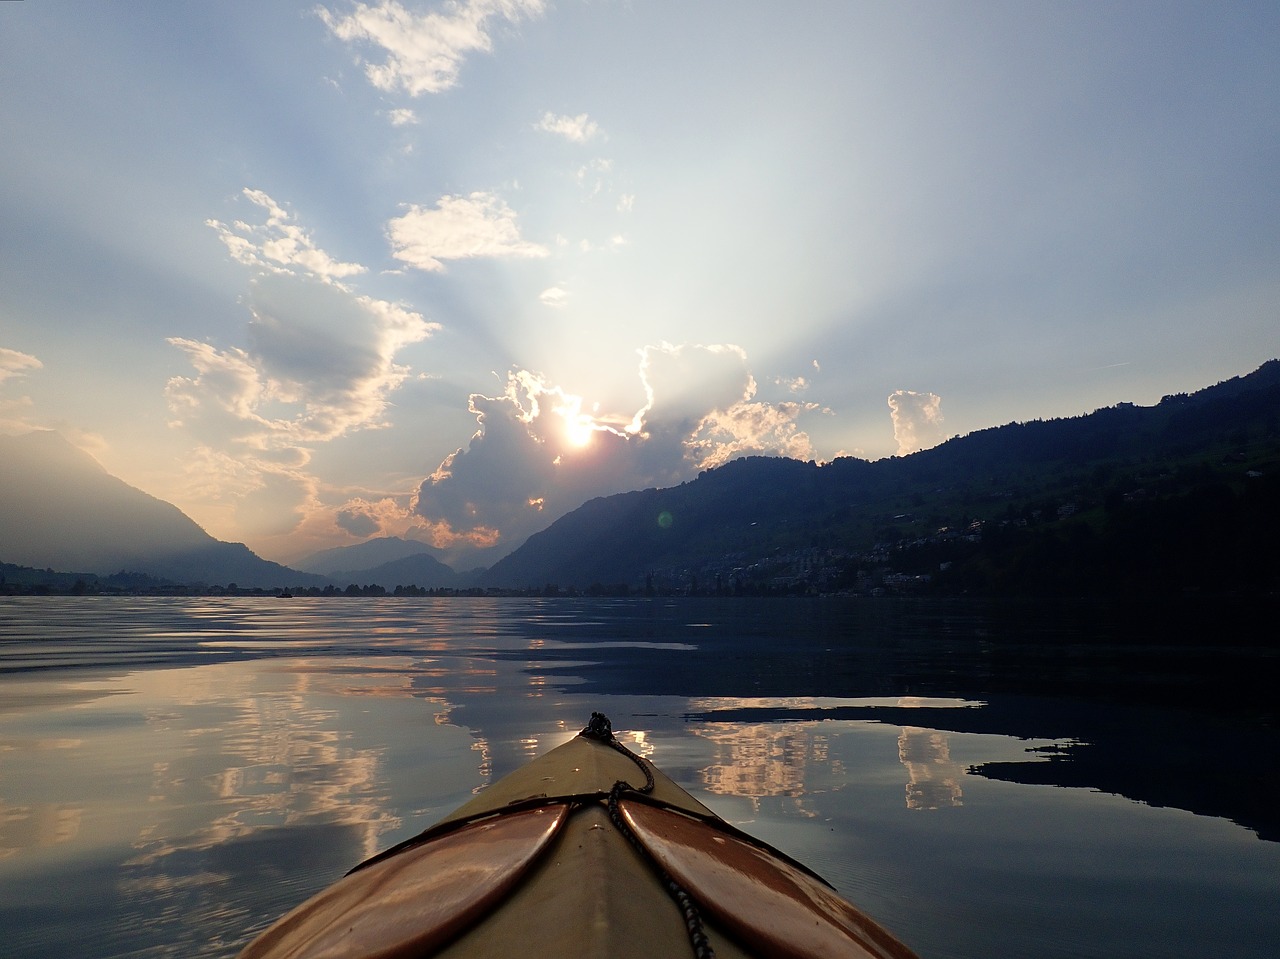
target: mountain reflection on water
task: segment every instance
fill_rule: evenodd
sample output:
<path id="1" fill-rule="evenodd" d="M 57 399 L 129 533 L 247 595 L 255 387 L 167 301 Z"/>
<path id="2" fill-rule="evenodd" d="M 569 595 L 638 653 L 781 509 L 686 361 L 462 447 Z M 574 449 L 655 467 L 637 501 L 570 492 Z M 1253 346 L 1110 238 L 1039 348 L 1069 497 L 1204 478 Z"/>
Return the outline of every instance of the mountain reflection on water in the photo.
<path id="1" fill-rule="evenodd" d="M 609 713 L 623 738 L 723 815 L 812 865 L 926 955 L 1196 955 L 1194 949 L 1278 931 L 1266 908 L 1280 863 L 1277 823 L 1276 654 L 1260 628 L 1272 610 L 1176 610 L 1163 622 L 1124 611 L 856 601 L 295 600 L 285 606 L 267 601 L 51 599 L 5 602 L 0 619 L 0 940 L 15 959 L 61 956 L 231 956 L 248 935 L 371 854 L 412 835 L 493 781 L 576 733 L 593 708 Z M 1156 952 L 1128 948 L 1155 923 L 1166 928 Z M 1221 819 L 1166 818 L 1158 805 Z M 1172 878 L 1182 862 L 1196 862 L 1194 878 Z"/>

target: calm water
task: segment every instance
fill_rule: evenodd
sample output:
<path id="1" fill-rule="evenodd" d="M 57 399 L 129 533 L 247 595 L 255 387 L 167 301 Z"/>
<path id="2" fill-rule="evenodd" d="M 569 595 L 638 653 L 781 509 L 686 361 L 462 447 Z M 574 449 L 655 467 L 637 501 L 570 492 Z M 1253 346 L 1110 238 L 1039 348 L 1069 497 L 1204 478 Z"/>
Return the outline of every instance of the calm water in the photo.
<path id="1" fill-rule="evenodd" d="M 0 600 L 0 952 L 9 957 L 230 957 L 255 931 L 362 859 L 413 834 L 500 776 L 571 736 L 599 708 L 628 741 L 721 815 L 811 865 L 925 956 L 1273 957 L 1280 946 L 1280 771 L 1273 610 L 1173 609 L 1151 612 L 854 600 L 731 601 L 88 599 Z"/>

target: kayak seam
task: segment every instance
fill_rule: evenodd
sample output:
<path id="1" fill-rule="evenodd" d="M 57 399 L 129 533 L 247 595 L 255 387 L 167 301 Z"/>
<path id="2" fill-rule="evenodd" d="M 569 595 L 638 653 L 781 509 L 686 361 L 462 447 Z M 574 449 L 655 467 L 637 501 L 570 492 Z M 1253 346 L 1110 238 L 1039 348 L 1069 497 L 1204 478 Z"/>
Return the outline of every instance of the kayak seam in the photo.
<path id="1" fill-rule="evenodd" d="M 696 902 L 686 889 L 666 871 L 639 839 L 621 814 L 619 807 L 619 798 L 624 792 L 642 796 L 652 793 L 655 787 L 655 780 L 648 763 L 641 757 L 630 750 L 613 736 L 610 722 L 604 714 L 593 711 L 590 722 L 580 735 L 600 742 L 620 752 L 632 761 L 645 774 L 645 787 L 636 787 L 623 780 L 617 780 L 609 791 L 607 801 L 608 814 L 615 827 L 659 876 L 666 891 L 680 910 L 695 959 L 714 959 L 715 953 L 708 939 L 702 918 Z"/>

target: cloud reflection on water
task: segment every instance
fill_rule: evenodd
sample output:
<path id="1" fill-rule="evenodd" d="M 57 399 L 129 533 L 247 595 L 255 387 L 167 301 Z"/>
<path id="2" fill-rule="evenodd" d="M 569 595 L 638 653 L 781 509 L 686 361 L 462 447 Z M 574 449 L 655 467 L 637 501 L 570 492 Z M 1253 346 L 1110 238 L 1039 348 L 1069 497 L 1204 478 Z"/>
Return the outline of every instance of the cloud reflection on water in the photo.
<path id="1" fill-rule="evenodd" d="M 819 786 L 821 782 L 841 783 L 848 777 L 843 761 L 832 757 L 829 737 L 820 731 L 827 720 L 753 722 L 702 722 L 692 727 L 693 733 L 716 744 L 714 761 L 700 770 L 701 782 L 710 793 L 748 798 L 757 812 L 761 798 L 783 796 L 793 798 L 796 810 L 806 815 L 817 815 L 803 797 L 828 790 Z M 898 759 L 906 770 L 905 801 L 908 809 L 931 810 L 964 804 L 961 781 L 966 769 L 950 757 L 950 733 L 916 726 L 901 726 L 898 738 Z M 961 700 L 908 696 L 895 699 L 870 699 L 848 700 L 814 697 L 768 697 L 700 699 L 690 701 L 690 709 L 710 713 L 732 710 L 776 710 L 782 715 L 798 710 L 820 710 L 849 705 L 928 709 L 971 705 Z"/>
<path id="2" fill-rule="evenodd" d="M 710 723 L 694 726 L 693 733 L 714 743 L 713 762 L 702 768 L 699 774 L 703 785 L 709 793 L 746 798 L 758 812 L 760 799 L 768 797 L 790 797 L 797 810 L 811 816 L 816 814 L 803 798 L 819 790 L 814 782 L 807 781 L 811 765 L 830 763 L 827 737 L 817 732 L 817 722 L 783 722 L 759 724 Z M 843 772 L 843 764 L 836 760 L 829 772 L 838 775 Z"/>
<path id="3" fill-rule="evenodd" d="M 131 865 L 149 865 L 180 850 L 207 850 L 264 829 L 321 823 L 350 827 L 358 837 L 362 855 L 376 853 L 381 835 L 402 822 L 385 808 L 389 799 L 380 769 L 381 750 L 353 745 L 349 736 L 339 731 L 336 711 L 317 702 L 336 693 L 302 663 L 295 669 L 252 671 L 232 666 L 144 673 L 131 677 L 136 693 L 149 702 L 144 712 L 150 736 L 177 741 L 167 752 L 171 760 L 153 763 L 148 801 L 159 814 L 138 835 Z M 188 826 L 180 820 L 197 809 L 212 815 L 203 825 Z"/>
<path id="4" fill-rule="evenodd" d="M 42 804 L 31 806 L 10 805 L 0 802 L 0 859 L 5 859 L 18 854 L 21 850 L 34 847 L 48 847 L 74 840 L 79 833 L 84 811 L 84 806 L 56 804 Z"/>
<path id="5" fill-rule="evenodd" d="M 950 752 L 950 734 L 943 731 L 912 726 L 903 726 L 898 741 L 899 759 L 907 771 L 906 804 L 909 809 L 930 810 L 963 805 L 962 778 L 966 773 L 964 767 L 952 760 Z M 911 708 L 930 705 L 931 701 L 909 696 L 900 698 L 897 706 Z"/>

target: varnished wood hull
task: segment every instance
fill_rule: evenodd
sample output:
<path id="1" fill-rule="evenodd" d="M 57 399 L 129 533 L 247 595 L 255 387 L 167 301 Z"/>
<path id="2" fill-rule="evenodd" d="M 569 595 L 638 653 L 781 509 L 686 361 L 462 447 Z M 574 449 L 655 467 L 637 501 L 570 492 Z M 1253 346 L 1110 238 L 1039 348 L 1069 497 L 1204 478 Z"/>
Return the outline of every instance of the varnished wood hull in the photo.
<path id="1" fill-rule="evenodd" d="M 598 739 L 579 736 L 499 781 L 421 835 L 370 860 L 278 921 L 245 949 L 239 959 L 467 959 L 520 956 L 615 959 L 695 956 L 685 917 L 667 887 L 673 880 L 695 903 L 706 945 L 719 957 L 851 957 L 855 959 L 910 959 L 913 953 L 802 866 L 727 824 L 650 764 L 651 792 L 617 789 L 612 817 L 606 797 L 620 780 L 642 789 L 646 776 L 632 756 Z"/>

